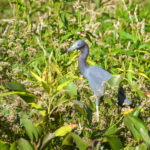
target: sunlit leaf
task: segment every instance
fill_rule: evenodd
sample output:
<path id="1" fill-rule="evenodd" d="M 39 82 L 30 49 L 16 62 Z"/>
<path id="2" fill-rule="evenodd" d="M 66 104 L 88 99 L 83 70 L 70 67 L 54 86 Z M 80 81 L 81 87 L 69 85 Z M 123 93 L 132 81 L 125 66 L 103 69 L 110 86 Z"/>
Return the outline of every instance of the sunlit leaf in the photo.
<path id="1" fill-rule="evenodd" d="M 74 80 L 75 79 L 72 79 L 68 80 L 64 82 L 59 85 L 58 85 L 57 89 L 58 91 L 62 89 Z"/>
<path id="2" fill-rule="evenodd" d="M 134 111 L 133 110 L 132 108 L 130 109 L 129 109 L 123 112 L 122 114 L 126 115 L 124 114 L 128 114 Z"/>
<path id="3" fill-rule="evenodd" d="M 76 96 L 77 94 L 77 89 L 75 84 L 73 83 L 75 82 L 71 82 L 63 88 L 66 90 L 70 90 L 69 91 L 68 93 L 72 96 Z"/>
<path id="4" fill-rule="evenodd" d="M 15 95 L 27 96 L 34 98 L 36 98 L 36 96 L 30 93 L 26 92 L 8 92 L 6 93 L 0 93 L 0 96 L 13 95 L 14 95 L 17 94 Z"/>
<path id="5" fill-rule="evenodd" d="M 51 81 L 51 76 L 49 75 L 50 80 L 49 78 L 48 80 L 48 73 L 46 67 L 42 73 L 42 79 L 43 81 L 47 81 L 47 80 Z"/>
<path id="6" fill-rule="evenodd" d="M 58 69 L 58 65 L 57 67 L 54 63 L 51 62 L 50 64 L 53 68 L 53 70 L 54 68 L 58 75 L 59 74 L 61 77 L 62 75 L 62 74 L 59 68 Z"/>
<path id="7" fill-rule="evenodd" d="M 134 115 L 132 116 L 138 117 L 142 108 L 142 106 L 138 106 L 138 107 L 134 109 L 132 113 Z"/>
<path id="8" fill-rule="evenodd" d="M 150 45 L 146 44 L 143 44 L 139 46 L 139 49 L 145 49 L 150 48 Z M 147 51 L 142 51 L 145 52 Z M 141 51 L 140 50 L 140 52 L 141 52 Z"/>
<path id="9" fill-rule="evenodd" d="M 5 150 L 9 150 L 10 146 L 11 145 L 4 143 L 6 142 L 0 141 L 0 149 Z"/>
<path id="10" fill-rule="evenodd" d="M 66 92 L 71 96 L 76 96 L 77 94 L 77 90 L 76 86 L 73 81 L 67 84 L 67 85 L 62 88 L 68 91 Z M 68 81 L 70 80 L 67 78 L 63 78 L 65 79 L 62 79 L 60 83 L 62 84 L 67 82 Z"/>
<path id="11" fill-rule="evenodd" d="M 125 150 L 136 150 L 136 148 L 132 146 L 128 146 Z"/>
<path id="12" fill-rule="evenodd" d="M 72 55 L 72 58 L 70 55 L 70 58 L 68 62 L 67 61 L 67 65 L 66 63 L 65 66 L 69 66 L 71 64 L 77 59 L 77 55 Z"/>
<path id="13" fill-rule="evenodd" d="M 50 89 L 49 88 L 50 84 L 49 86 L 46 81 L 44 81 L 41 77 L 34 73 L 35 72 L 30 71 L 34 78 L 41 83 L 46 92 L 48 92 L 49 94 Z"/>
<path id="14" fill-rule="evenodd" d="M 143 143 L 141 144 L 137 146 L 136 145 L 136 150 L 148 150 L 149 148 L 149 146 L 147 144 Z"/>
<path id="15" fill-rule="evenodd" d="M 16 142 L 12 143 L 9 150 L 17 150 L 17 140 Z"/>
<path id="16" fill-rule="evenodd" d="M 35 72 L 30 71 L 32 75 L 37 81 L 41 82 L 45 82 L 41 77 L 34 73 Z"/>
<path id="17" fill-rule="evenodd" d="M 128 70 L 127 77 L 129 81 L 130 85 L 132 85 L 132 80 L 133 76 L 132 69 L 132 61 L 131 59 Z"/>
<path id="18" fill-rule="evenodd" d="M 141 126 L 140 131 L 140 133 L 142 138 L 144 142 L 148 144 L 150 147 L 150 137 L 148 131 L 146 131 L 145 126 L 143 129 Z"/>
<path id="19" fill-rule="evenodd" d="M 108 81 L 108 82 L 111 86 L 115 86 L 119 87 L 121 80 L 121 76 L 119 75 L 115 75 L 111 77 Z"/>
<path id="20" fill-rule="evenodd" d="M 15 95 L 18 95 L 24 100 L 27 102 L 32 102 L 35 100 L 33 99 L 37 97 L 31 93 L 27 92 L 8 92 L 6 93 L 0 93 L 0 96 Z"/>
<path id="21" fill-rule="evenodd" d="M 61 127 L 55 131 L 55 135 L 56 137 L 59 136 L 64 136 L 68 133 L 72 131 L 77 125 L 75 124 L 69 124 L 71 125 L 66 125 Z"/>
<path id="22" fill-rule="evenodd" d="M 139 75 L 144 77 L 150 81 L 150 79 L 146 74 L 142 73 L 138 73 Z"/>
<path id="23" fill-rule="evenodd" d="M 39 105 L 35 104 L 37 103 L 28 103 L 31 107 L 32 108 L 36 108 L 44 117 L 46 114 L 46 110 L 41 107 L 43 106 Z"/>

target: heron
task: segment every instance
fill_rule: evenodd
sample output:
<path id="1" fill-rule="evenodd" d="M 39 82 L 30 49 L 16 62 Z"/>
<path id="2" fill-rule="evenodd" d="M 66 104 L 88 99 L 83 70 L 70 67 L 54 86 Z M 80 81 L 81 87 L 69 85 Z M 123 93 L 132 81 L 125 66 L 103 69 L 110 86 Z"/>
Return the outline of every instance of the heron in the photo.
<path id="1" fill-rule="evenodd" d="M 87 58 L 89 54 L 89 48 L 88 44 L 84 41 L 82 40 L 78 40 L 69 48 L 65 51 L 62 53 L 64 54 L 70 51 L 77 49 L 81 51 L 78 61 L 78 67 L 80 71 L 81 74 L 87 79 L 90 86 L 94 94 L 95 96 L 96 94 L 95 101 L 96 106 L 97 122 L 99 119 L 99 109 L 98 107 L 99 103 L 99 99 L 104 96 L 104 87 L 103 83 L 108 81 L 112 76 L 111 74 L 102 68 L 98 66 L 94 65 L 95 66 L 89 66 L 87 63 Z M 127 98 L 126 98 L 124 90 L 122 86 L 121 85 L 118 91 L 118 104 L 122 106 L 122 105 L 126 104 L 130 105 L 131 103 L 131 101 Z"/>

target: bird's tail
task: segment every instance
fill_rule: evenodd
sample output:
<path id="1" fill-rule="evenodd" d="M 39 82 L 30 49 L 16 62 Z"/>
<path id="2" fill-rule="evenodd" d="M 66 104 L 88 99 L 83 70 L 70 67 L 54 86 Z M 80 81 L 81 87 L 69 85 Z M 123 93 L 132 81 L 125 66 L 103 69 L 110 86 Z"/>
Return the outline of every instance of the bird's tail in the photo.
<path id="1" fill-rule="evenodd" d="M 124 105 L 131 105 L 133 103 L 127 98 L 125 98 L 123 104 Z"/>
<path id="2" fill-rule="evenodd" d="M 131 105 L 132 103 L 127 97 L 126 99 L 125 92 L 122 86 L 120 86 L 119 93 L 118 94 L 118 98 L 119 102 L 118 100 L 119 105 L 123 106 L 124 105 Z"/>

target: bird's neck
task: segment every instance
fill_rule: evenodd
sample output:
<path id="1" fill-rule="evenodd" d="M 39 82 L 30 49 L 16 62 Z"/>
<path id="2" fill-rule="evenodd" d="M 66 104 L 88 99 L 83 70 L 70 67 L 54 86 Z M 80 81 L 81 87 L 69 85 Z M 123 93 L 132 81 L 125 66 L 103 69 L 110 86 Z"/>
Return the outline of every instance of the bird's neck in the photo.
<path id="1" fill-rule="evenodd" d="M 85 76 L 85 72 L 88 67 L 88 65 L 86 61 L 89 53 L 89 49 L 88 45 L 86 45 L 81 49 L 81 53 L 79 57 L 78 63 L 79 69 L 81 73 L 81 74 Z"/>

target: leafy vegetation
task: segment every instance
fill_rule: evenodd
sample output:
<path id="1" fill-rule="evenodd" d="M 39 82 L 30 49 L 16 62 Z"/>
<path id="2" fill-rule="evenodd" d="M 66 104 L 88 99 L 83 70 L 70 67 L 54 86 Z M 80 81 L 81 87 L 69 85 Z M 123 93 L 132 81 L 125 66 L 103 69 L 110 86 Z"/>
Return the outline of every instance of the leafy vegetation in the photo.
<path id="1" fill-rule="evenodd" d="M 149 133 L 150 129 L 150 69 L 150 5 L 149 1 L 127 0 L 114 0 L 110 1 L 102 0 L 85 1 L 67 0 L 8 0 L 0 0 L 0 75 L 0 147 L 4 150 L 25 150 L 78 149 L 82 150 L 99 149 L 109 149 L 118 150 L 122 149 L 129 150 L 139 149 L 146 150 L 150 149 L 150 137 Z M 82 39 L 86 41 L 90 48 L 90 54 L 88 58 L 89 65 L 97 64 L 108 71 L 115 76 L 105 85 L 106 87 L 104 99 L 100 101 L 100 122 L 96 121 L 96 112 L 94 97 L 86 79 L 79 73 L 77 61 L 80 52 L 75 51 L 66 55 L 61 55 L 72 43 L 78 39 Z M 121 108 L 117 103 L 117 94 L 120 81 L 126 90 L 126 96 L 133 102 L 132 109 L 128 106 Z"/>

